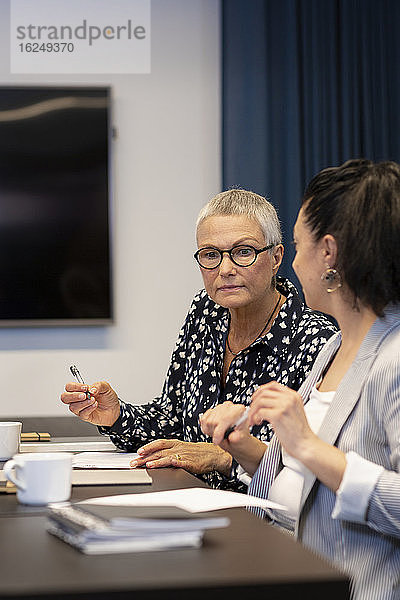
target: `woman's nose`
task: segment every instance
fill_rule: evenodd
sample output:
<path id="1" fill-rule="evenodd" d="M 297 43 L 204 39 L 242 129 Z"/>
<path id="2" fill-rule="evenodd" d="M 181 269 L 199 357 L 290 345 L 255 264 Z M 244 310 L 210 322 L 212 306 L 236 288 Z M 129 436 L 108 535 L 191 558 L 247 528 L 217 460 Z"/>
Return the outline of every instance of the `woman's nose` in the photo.
<path id="1" fill-rule="evenodd" d="M 236 266 L 231 259 L 228 253 L 224 253 L 222 257 L 222 260 L 219 266 L 219 271 L 221 275 L 225 275 L 230 274 L 234 271 L 236 271 Z"/>

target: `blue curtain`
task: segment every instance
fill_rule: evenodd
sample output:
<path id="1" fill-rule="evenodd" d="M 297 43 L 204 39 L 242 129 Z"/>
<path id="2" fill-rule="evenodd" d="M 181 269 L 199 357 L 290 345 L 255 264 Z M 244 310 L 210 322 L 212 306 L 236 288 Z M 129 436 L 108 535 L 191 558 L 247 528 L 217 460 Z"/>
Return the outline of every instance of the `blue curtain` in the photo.
<path id="1" fill-rule="evenodd" d="M 280 272 L 294 280 L 291 264 L 293 253 L 289 243 L 301 196 L 307 183 L 316 172 L 325 167 L 339 164 L 350 158 L 365 157 L 375 160 L 400 160 L 400 0 L 222 0 L 223 52 L 223 187 L 241 186 L 267 196 L 277 208 L 283 227 L 287 258 Z"/>

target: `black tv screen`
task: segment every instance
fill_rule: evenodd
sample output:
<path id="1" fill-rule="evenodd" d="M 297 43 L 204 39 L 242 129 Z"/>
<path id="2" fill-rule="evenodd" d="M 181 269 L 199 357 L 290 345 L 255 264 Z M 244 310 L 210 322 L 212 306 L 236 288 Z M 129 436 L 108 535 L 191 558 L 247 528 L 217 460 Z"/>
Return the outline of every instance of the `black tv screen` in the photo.
<path id="1" fill-rule="evenodd" d="M 21 325 L 94 325 L 111 323 L 112 317 L 109 186 L 110 104 L 110 89 L 105 87 L 0 87 L 0 326 Z"/>

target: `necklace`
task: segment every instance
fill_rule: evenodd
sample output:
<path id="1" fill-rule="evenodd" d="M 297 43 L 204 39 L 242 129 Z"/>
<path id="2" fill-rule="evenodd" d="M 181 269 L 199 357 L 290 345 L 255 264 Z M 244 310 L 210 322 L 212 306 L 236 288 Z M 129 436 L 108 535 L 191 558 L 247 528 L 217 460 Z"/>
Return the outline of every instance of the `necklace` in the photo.
<path id="1" fill-rule="evenodd" d="M 249 344 L 247 345 L 250 345 L 259 338 L 264 332 L 267 328 L 270 323 L 273 316 L 281 300 L 282 296 L 279 292 L 279 297 L 277 302 L 272 311 L 266 323 L 263 328 L 253 341 Z M 240 350 L 237 352 L 233 352 L 230 346 L 229 341 L 229 331 L 226 339 L 226 343 L 229 351 L 233 356 L 237 356 L 239 354 Z"/>

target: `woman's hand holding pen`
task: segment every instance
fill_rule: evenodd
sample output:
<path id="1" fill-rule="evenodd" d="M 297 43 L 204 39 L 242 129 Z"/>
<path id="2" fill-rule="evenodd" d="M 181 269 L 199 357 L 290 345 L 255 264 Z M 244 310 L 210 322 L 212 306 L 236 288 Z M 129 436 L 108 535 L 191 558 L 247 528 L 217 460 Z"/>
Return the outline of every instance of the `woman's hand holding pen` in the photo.
<path id="1" fill-rule="evenodd" d="M 95 425 L 106 426 L 112 426 L 118 418 L 120 414 L 120 405 L 117 394 L 111 387 L 108 382 L 97 382 L 90 386 L 84 384 L 73 382 L 67 383 L 65 387 L 65 392 L 61 394 L 61 401 L 65 404 L 69 405 L 69 410 L 81 419 Z M 89 391 L 90 398 L 86 398 Z"/>
<path id="2" fill-rule="evenodd" d="M 211 437 L 214 443 L 219 445 L 223 449 L 230 453 L 245 470 L 248 474 L 253 474 L 257 468 L 260 461 L 266 449 L 266 445 L 262 442 L 250 434 L 249 429 L 250 424 L 245 406 L 227 401 L 205 412 L 200 419 L 200 423 L 203 433 Z M 236 426 L 226 439 L 225 435 L 228 429 L 233 426 Z M 241 417 L 246 417 L 241 423 Z"/>
<path id="3" fill-rule="evenodd" d="M 250 437 L 249 428 L 255 425 L 259 425 L 263 422 L 268 421 L 284 447 L 290 454 L 295 455 L 300 451 L 300 447 L 316 437 L 309 427 L 304 411 L 302 398 L 297 392 L 277 382 L 273 381 L 259 387 L 253 394 L 251 404 L 246 414 L 244 406 L 227 402 L 207 411 L 201 419 L 201 426 L 204 434 L 212 436 L 214 443 L 231 452 L 235 451 L 235 458 L 238 453 L 245 452 Z M 229 435 L 227 440 L 224 439 L 225 432 L 235 424 L 237 425 Z M 238 418 L 245 413 L 246 419 L 238 426 Z"/>
<path id="4" fill-rule="evenodd" d="M 225 449 L 228 449 L 230 443 L 240 443 L 243 437 L 247 437 L 250 435 L 247 420 L 233 430 L 229 435 L 228 440 L 224 438 L 226 431 L 238 421 L 241 416 L 245 413 L 246 407 L 240 404 L 234 404 L 228 400 L 212 409 L 207 410 L 200 418 L 200 422 L 201 428 L 204 433 L 212 438 L 213 443 L 219 445 Z"/>
<path id="5" fill-rule="evenodd" d="M 308 452 L 309 446 L 318 439 L 309 426 L 304 410 L 303 400 L 299 393 L 275 381 L 272 381 L 261 386 L 254 392 L 249 413 L 249 425 L 258 425 L 265 421 L 269 422 L 274 432 L 282 445 L 289 454 L 301 460 L 303 452 Z"/>

